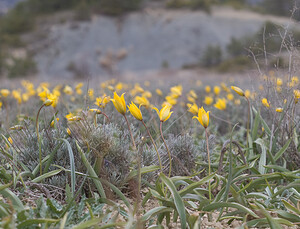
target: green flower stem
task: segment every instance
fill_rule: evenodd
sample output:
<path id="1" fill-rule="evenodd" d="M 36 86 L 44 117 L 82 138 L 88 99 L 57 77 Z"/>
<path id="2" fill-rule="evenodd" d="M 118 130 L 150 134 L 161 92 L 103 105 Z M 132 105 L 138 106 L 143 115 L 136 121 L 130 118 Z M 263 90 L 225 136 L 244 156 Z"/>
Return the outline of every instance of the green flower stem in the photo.
<path id="1" fill-rule="evenodd" d="M 170 164 L 169 169 L 169 173 L 168 177 L 172 176 L 171 175 L 172 165 L 172 159 L 171 154 L 169 150 L 167 145 L 163 136 L 162 127 L 162 123 L 164 122 L 160 122 L 160 130 L 161 136 L 163 140 L 163 141 L 168 153 Z"/>
<path id="2" fill-rule="evenodd" d="M 138 165 L 137 173 L 138 177 L 137 178 L 138 187 L 137 192 L 137 198 L 135 206 L 133 211 L 133 215 L 137 214 L 137 222 L 139 222 L 139 215 L 138 213 L 141 200 L 140 196 L 141 184 L 141 158 L 140 154 L 137 149 L 132 133 L 130 126 L 130 125 L 126 116 L 124 115 L 123 115 L 126 121 L 130 134 L 133 146 L 133 150 L 137 153 L 137 167 Z"/>
<path id="3" fill-rule="evenodd" d="M 94 113 L 94 125 L 96 128 L 97 124 L 97 115 L 98 114 Z"/>
<path id="4" fill-rule="evenodd" d="M 148 128 L 144 122 L 145 121 L 141 120 L 142 123 L 146 129 L 147 132 L 151 140 L 156 151 L 159 162 L 161 172 L 163 172 L 161 160 L 158 150 L 153 138 L 152 137 Z"/>
<path id="5" fill-rule="evenodd" d="M 135 151 L 136 149 L 136 145 L 133 137 L 132 132 L 130 128 L 130 125 L 126 116 L 124 115 L 123 115 L 125 119 L 130 133 L 131 139 L 134 149 Z"/>
<path id="6" fill-rule="evenodd" d="M 36 128 L 37 138 L 39 146 L 39 157 L 40 171 L 40 175 L 42 175 L 42 159 L 41 146 L 41 142 L 39 136 L 39 120 L 38 122 L 40 112 L 45 105 L 46 104 L 43 104 L 38 111 L 36 118 Z"/>
<path id="7" fill-rule="evenodd" d="M 205 129 L 206 141 L 207 149 L 208 165 L 208 175 L 209 177 L 211 173 L 211 169 L 210 154 L 209 147 L 208 136 L 208 132 L 206 127 Z M 211 203 L 211 183 L 209 180 L 209 200 Z"/>
<path id="8" fill-rule="evenodd" d="M 245 96 L 246 99 L 248 103 L 248 110 L 247 125 L 247 142 L 246 140 L 247 144 L 247 149 L 248 147 L 248 140 L 249 142 L 248 138 L 249 140 L 250 128 L 250 111 L 251 107 L 250 104 L 250 100 Z"/>

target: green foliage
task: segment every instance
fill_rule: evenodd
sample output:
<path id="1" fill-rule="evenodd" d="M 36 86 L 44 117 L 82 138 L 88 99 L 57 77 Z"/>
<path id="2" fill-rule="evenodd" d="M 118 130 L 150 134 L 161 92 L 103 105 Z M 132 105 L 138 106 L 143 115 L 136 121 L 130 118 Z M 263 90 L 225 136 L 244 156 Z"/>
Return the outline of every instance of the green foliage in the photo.
<path id="1" fill-rule="evenodd" d="M 236 56 L 236 57 L 225 60 L 217 66 L 218 71 L 223 72 L 235 72 L 242 71 L 246 69 L 249 69 L 253 67 L 253 62 L 251 58 L 247 56 L 242 55 L 240 56 Z"/>
<path id="2" fill-rule="evenodd" d="M 222 50 L 219 45 L 215 46 L 211 46 L 211 45 L 207 47 L 203 55 L 203 57 L 201 61 L 202 65 L 206 67 L 212 67 L 217 65 L 221 63 L 222 59 Z"/>
<path id="3" fill-rule="evenodd" d="M 240 9 L 245 7 L 246 5 L 246 1 L 244 0 L 220 0 L 217 2 L 228 5 L 236 9 Z"/>
<path id="4" fill-rule="evenodd" d="M 281 16 L 291 16 L 291 10 L 293 9 L 295 2 L 294 0 L 264 0 L 261 4 L 261 6 L 260 6 L 265 13 L 268 13 Z M 299 7 L 299 3 L 297 3 L 298 5 Z"/>
<path id="5" fill-rule="evenodd" d="M 100 0 L 98 4 L 101 13 L 102 13 L 110 15 L 119 15 L 123 14 L 127 12 L 133 11 L 139 9 L 142 2 L 142 0 Z"/>
<path id="6" fill-rule="evenodd" d="M 8 11 L 10 12 L 0 19 L 0 34 L 4 35 L 5 34 L 10 35 L 14 35 L 26 32 L 34 28 L 34 20 L 33 15 L 29 12 L 25 11 L 21 11 L 21 13 L 18 9 L 14 9 L 10 11 Z"/>
<path id="7" fill-rule="evenodd" d="M 13 58 L 12 60 L 13 64 L 11 66 L 7 66 L 8 77 L 11 78 L 22 77 L 34 74 L 35 72 L 36 74 L 36 65 L 34 61 L 31 57 L 27 57 L 25 58 Z"/>
<path id="8" fill-rule="evenodd" d="M 65 1 L 57 0 L 28 0 L 23 2 L 18 3 L 14 10 L 19 13 L 23 15 L 26 11 L 27 12 L 33 15 L 46 14 L 55 12 L 72 8 L 73 7 L 77 4 L 78 4 L 78 1 L 74 0 L 63 0 Z"/>
<path id="9" fill-rule="evenodd" d="M 189 8 L 195 10 L 202 10 L 206 12 L 210 12 L 212 3 L 210 0 L 171 0 L 166 3 L 166 5 L 167 7 L 172 8 Z"/>
<path id="10" fill-rule="evenodd" d="M 241 39 L 231 38 L 231 42 L 228 44 L 226 48 L 228 53 L 230 56 L 231 57 L 236 57 L 241 55 L 245 55 L 249 52 L 245 49 L 249 48 L 250 44 L 250 39 L 245 38 Z"/>
<path id="11" fill-rule="evenodd" d="M 75 7 L 74 11 L 75 15 L 75 19 L 78 20 L 82 21 L 86 21 L 90 20 L 91 14 L 91 10 L 86 1 L 84 0 L 83 0 Z"/>

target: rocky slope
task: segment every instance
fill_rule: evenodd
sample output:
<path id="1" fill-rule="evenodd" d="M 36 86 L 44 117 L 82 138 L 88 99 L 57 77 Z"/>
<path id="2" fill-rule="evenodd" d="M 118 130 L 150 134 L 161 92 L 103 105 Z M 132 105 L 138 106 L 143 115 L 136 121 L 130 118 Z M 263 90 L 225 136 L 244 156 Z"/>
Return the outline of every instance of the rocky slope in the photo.
<path id="1" fill-rule="evenodd" d="M 35 57 L 41 75 L 45 77 L 71 77 L 76 74 L 94 77 L 109 72 L 115 72 L 142 71 L 167 67 L 178 69 L 185 65 L 198 62 L 208 45 L 218 45 L 224 49 L 232 37 L 239 38 L 254 34 L 260 29 L 264 22 L 269 20 L 284 26 L 291 25 L 295 26 L 295 23 L 286 18 L 267 16 L 245 11 L 238 11 L 228 8 L 214 8 L 210 15 L 200 11 L 153 9 L 149 8 L 141 12 L 135 12 L 121 18 L 114 18 L 103 16 L 93 16 L 90 22 L 66 22 L 54 25 L 44 30 L 48 37 L 39 41 L 46 45 L 40 49 Z"/>

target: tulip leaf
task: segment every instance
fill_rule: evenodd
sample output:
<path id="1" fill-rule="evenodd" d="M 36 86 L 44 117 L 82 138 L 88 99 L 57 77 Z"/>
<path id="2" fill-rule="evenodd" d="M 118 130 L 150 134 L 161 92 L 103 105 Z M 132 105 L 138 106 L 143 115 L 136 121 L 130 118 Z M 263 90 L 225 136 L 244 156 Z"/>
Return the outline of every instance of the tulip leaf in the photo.
<path id="1" fill-rule="evenodd" d="M 73 151 L 71 146 L 69 142 L 65 139 L 63 138 L 59 138 L 61 139 L 57 139 L 63 141 L 67 146 L 68 151 L 69 155 L 70 162 L 71 176 L 71 183 L 72 197 L 74 196 L 75 192 L 76 181 L 75 168 L 75 161 Z"/>
<path id="2" fill-rule="evenodd" d="M 274 159 L 276 161 L 282 156 L 289 146 L 292 140 L 293 139 L 289 139 L 281 149 L 275 154 Z"/>
<path id="3" fill-rule="evenodd" d="M 181 197 L 177 191 L 173 182 L 162 173 L 159 175 L 161 179 L 166 185 L 170 191 L 173 198 L 174 198 L 174 202 L 176 207 L 176 209 L 179 215 L 181 223 L 181 227 L 182 229 L 186 229 L 187 226 L 186 221 L 186 215 L 184 203 Z"/>
<path id="4" fill-rule="evenodd" d="M 87 169 L 90 176 L 94 177 L 93 180 L 94 183 L 99 193 L 102 198 L 106 198 L 105 192 L 103 187 L 99 179 L 95 179 L 97 178 L 95 177 L 99 178 L 98 177 L 92 166 L 90 164 L 86 157 L 81 148 L 76 141 L 76 145 L 79 152 L 84 165 L 85 165 Z"/>
<path id="5" fill-rule="evenodd" d="M 219 202 L 217 203 L 213 203 L 209 204 L 202 209 L 204 211 L 209 211 L 216 210 L 216 209 L 229 207 L 230 208 L 235 208 L 240 210 L 245 213 L 247 213 L 256 218 L 259 218 L 252 210 L 238 203 L 231 203 L 223 202 Z"/>
<path id="6" fill-rule="evenodd" d="M 260 173 L 261 174 L 265 174 L 266 159 L 267 149 L 264 142 L 261 138 L 257 138 L 259 139 L 256 139 L 255 143 L 259 144 L 261 147 L 262 152 L 261 153 L 259 162 L 258 166 L 258 170 Z"/>
<path id="7" fill-rule="evenodd" d="M 54 176 L 58 174 L 63 170 L 61 169 L 56 169 L 58 170 L 54 170 L 50 172 L 49 172 L 37 177 L 36 178 L 32 180 L 32 182 L 37 183 L 41 182 L 42 181 L 47 178 Z"/>

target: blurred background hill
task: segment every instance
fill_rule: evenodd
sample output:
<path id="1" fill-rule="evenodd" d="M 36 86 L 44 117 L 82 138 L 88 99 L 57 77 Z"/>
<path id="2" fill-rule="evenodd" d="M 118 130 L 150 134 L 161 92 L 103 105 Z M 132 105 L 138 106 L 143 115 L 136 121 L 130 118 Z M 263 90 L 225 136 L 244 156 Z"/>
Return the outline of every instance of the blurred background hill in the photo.
<path id="1" fill-rule="evenodd" d="M 268 55 L 270 67 L 280 68 L 288 65 L 284 61 L 285 49 L 297 48 L 300 39 L 299 14 L 297 8 L 300 1 L 286 0 L 213 0 L 97 0 L 0 0 L 0 76 L 10 78 L 37 75 L 41 78 L 47 79 L 51 77 L 79 78 L 115 75 L 127 72 L 140 72 L 163 69 L 203 68 L 216 70 L 221 72 L 240 71 L 254 67 L 253 56 L 258 58 Z M 286 40 L 285 45 L 282 49 L 282 40 Z"/>

